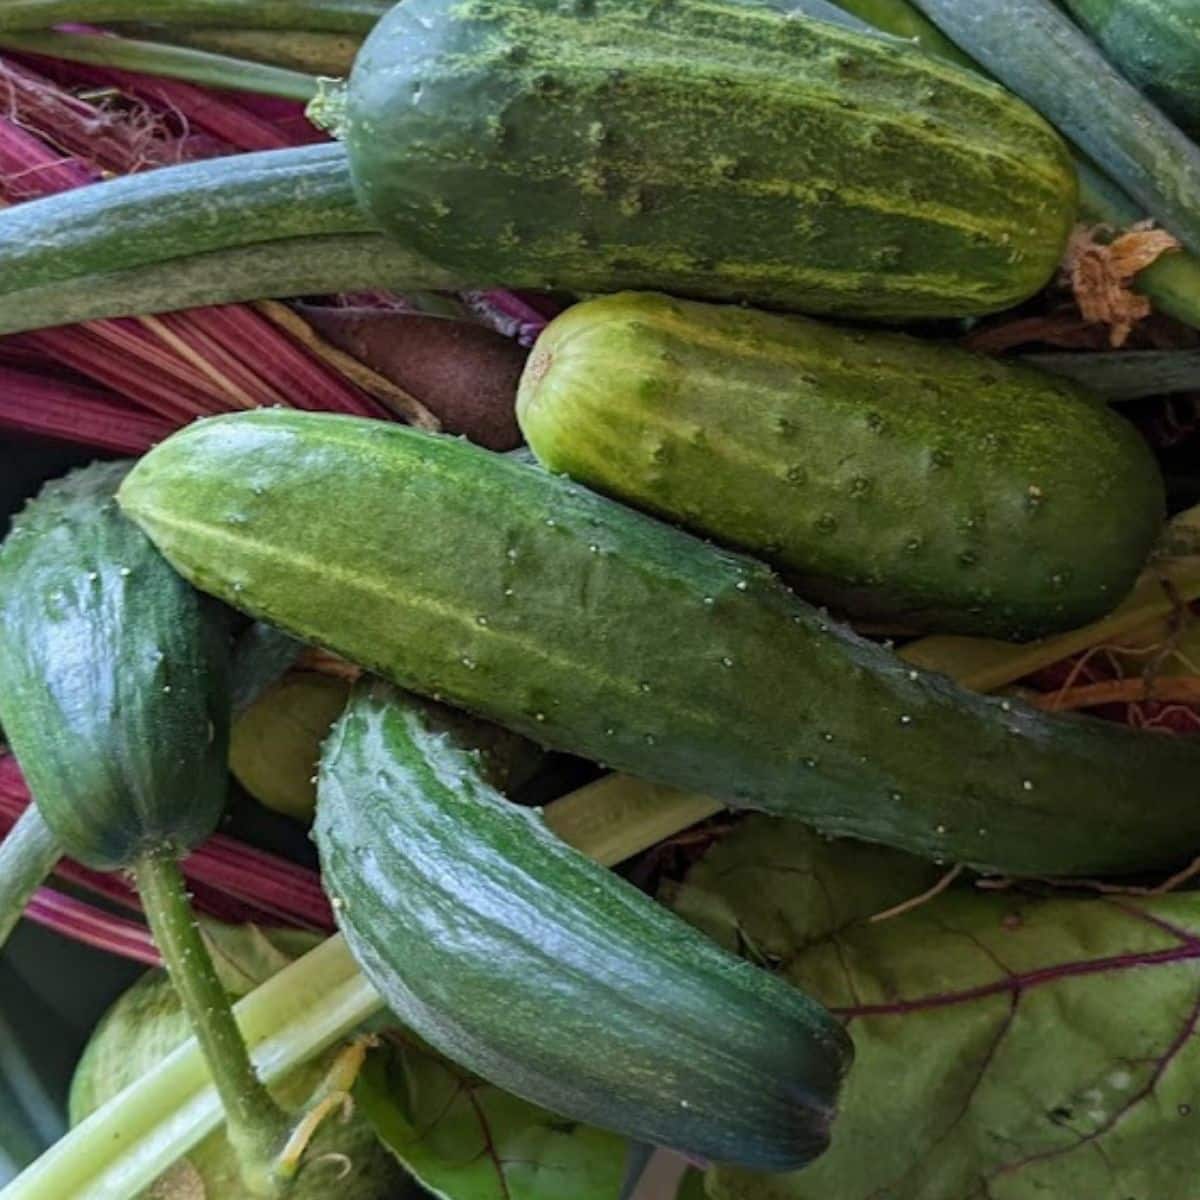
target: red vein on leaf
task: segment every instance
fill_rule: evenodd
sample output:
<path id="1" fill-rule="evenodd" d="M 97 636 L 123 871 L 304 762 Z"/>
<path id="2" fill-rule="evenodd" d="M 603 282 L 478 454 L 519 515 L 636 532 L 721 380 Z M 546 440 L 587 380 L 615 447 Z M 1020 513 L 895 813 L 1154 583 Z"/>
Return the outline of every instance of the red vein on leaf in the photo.
<path id="1" fill-rule="evenodd" d="M 478 1121 L 485 1144 L 484 1149 L 495 1170 L 502 1197 L 506 1200 L 511 1200 L 511 1194 L 508 1186 L 503 1164 L 498 1154 L 488 1121 L 472 1089 L 466 1088 L 466 1094 Z"/>
<path id="2" fill-rule="evenodd" d="M 1160 1058 L 1147 1083 L 1120 1108 L 1096 1128 L 1070 1145 L 1051 1148 L 1005 1164 L 991 1173 L 986 1181 L 990 1184 L 994 1180 L 1036 1163 L 1043 1162 L 1091 1145 L 1099 1150 L 1099 1139 L 1111 1130 L 1140 1103 L 1150 1096 L 1163 1076 L 1194 1034 L 1200 1021 L 1200 992 L 1198 992 L 1184 1025 Z"/>
<path id="3" fill-rule="evenodd" d="M 1043 985 L 1066 979 L 1146 967 L 1200 960 L 1200 942 L 1161 950 L 1109 956 L 1088 961 L 1065 963 L 1013 975 L 1009 977 L 953 992 L 935 993 L 915 999 L 831 1009 L 836 1015 L 850 1017 L 892 1016 L 928 1011 L 1014 992 L 1024 992 Z"/>
<path id="4" fill-rule="evenodd" d="M 1005 1037 L 1014 1025 L 1020 1001 L 1020 994 L 1012 993 L 1009 1009 L 987 1049 L 973 1080 L 957 1112 L 945 1128 L 926 1149 L 921 1150 L 921 1157 L 916 1161 L 896 1179 L 873 1190 L 865 1200 L 889 1200 L 896 1190 L 918 1170 L 938 1147 L 948 1140 L 966 1117 L 977 1093 L 982 1085 Z"/>

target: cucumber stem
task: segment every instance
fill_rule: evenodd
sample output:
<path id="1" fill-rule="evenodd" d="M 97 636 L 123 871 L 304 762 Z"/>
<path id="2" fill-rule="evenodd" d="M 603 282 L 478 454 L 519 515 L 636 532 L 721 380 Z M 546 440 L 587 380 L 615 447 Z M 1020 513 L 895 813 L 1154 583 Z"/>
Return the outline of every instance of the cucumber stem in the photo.
<path id="1" fill-rule="evenodd" d="M 64 1136 L 3 1191 L 3 1200 L 59 1200 L 74 1195 L 92 1200 L 125 1200 L 139 1192 L 221 1123 L 221 1103 L 205 1071 L 200 1048 L 194 1038 L 169 1055 L 161 1065 L 115 1097 Z M 273 1083 L 384 1011 L 381 997 L 361 974 L 342 936 L 337 934 L 271 978 L 233 1007 L 254 1065 L 266 1083 Z M 547 825 L 577 849 L 609 865 L 640 852 L 720 809 L 718 802 L 613 774 L 547 805 L 544 814 Z"/>
<path id="2" fill-rule="evenodd" d="M 0 948 L 4 945 L 35 891 L 50 874 L 62 855 L 57 841 L 34 804 L 29 804 L 0 845 Z"/>
<path id="3" fill-rule="evenodd" d="M 218 977 L 190 905 L 183 876 L 172 851 L 157 848 L 144 854 L 134 866 L 136 883 L 151 931 L 211 1072 L 226 1116 L 228 1138 L 238 1156 L 245 1184 L 252 1194 L 266 1196 L 283 1195 L 283 1183 L 277 1180 L 274 1162 L 288 1135 L 291 1121 L 270 1095 L 255 1070 L 226 993 Z"/>
<path id="4" fill-rule="evenodd" d="M 202 86 L 258 93 L 307 102 L 318 93 L 317 77 L 305 73 L 227 56 L 203 50 L 112 36 L 70 33 L 48 32 L 44 33 L 0 33 L 0 47 L 20 52 L 187 81 Z"/>

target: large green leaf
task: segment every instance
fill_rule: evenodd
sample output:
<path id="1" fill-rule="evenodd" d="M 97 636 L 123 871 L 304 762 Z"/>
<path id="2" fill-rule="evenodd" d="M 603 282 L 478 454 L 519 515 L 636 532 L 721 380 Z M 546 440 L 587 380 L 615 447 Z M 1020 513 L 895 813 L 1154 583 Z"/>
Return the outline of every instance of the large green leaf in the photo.
<path id="1" fill-rule="evenodd" d="M 749 950 L 845 1017 L 858 1048 L 829 1153 L 803 1172 L 771 1177 L 723 1168 L 709 1172 L 706 1192 L 714 1200 L 1187 1200 L 1200 1192 L 1200 893 L 1180 893 L 1152 898 L 1034 896 L 955 888 L 889 921 L 869 922 L 868 915 L 922 891 L 929 868 L 895 852 L 825 843 L 799 826 L 755 817 L 708 855 L 675 898 L 678 909 L 730 946 Z"/>
<path id="2" fill-rule="evenodd" d="M 367 1064 L 356 1091 L 357 1101 L 378 1135 L 412 1174 L 435 1195 L 448 1200 L 611 1200 L 619 1195 L 627 1160 L 627 1142 L 622 1138 L 561 1117 L 516 1098 L 464 1072 L 407 1038 L 388 1062 L 381 1055 Z"/>

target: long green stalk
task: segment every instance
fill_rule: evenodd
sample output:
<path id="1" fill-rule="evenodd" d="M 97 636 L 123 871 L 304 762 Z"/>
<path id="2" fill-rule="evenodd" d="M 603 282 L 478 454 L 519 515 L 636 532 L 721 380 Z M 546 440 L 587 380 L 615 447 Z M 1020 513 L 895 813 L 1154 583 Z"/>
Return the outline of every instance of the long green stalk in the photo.
<path id="1" fill-rule="evenodd" d="M 328 33 L 306 30 L 224 29 L 200 29 L 147 25 L 131 25 L 122 28 L 131 36 L 138 36 L 154 42 L 185 46 L 235 58 L 274 65 L 308 74 L 329 77 L 342 77 L 348 74 L 363 39 L 355 35 Z"/>
<path id="2" fill-rule="evenodd" d="M 345 149 L 337 144 L 322 144 L 229 156 L 118 178 L 15 205 L 0 212 L 0 294 L 70 280 L 73 288 L 87 274 L 176 261 L 184 244 L 189 255 L 277 241 L 294 237 L 378 232 L 377 226 L 358 208 Z"/>
<path id="3" fill-rule="evenodd" d="M 244 1180 L 253 1194 L 268 1197 L 285 1193 L 273 1169 L 291 1122 L 258 1077 L 190 905 L 184 879 L 173 852 L 152 849 L 137 862 L 134 871 L 138 890 L 154 939 L 209 1068 L 225 1114 L 227 1135 L 239 1159 Z"/>
<path id="4" fill-rule="evenodd" d="M 318 93 L 317 79 L 312 75 L 187 47 L 161 44 L 127 38 L 55 32 L 29 33 L 0 33 L 0 47 L 21 52 L 182 80 L 202 86 L 259 93 L 307 102 Z"/>
<path id="5" fill-rule="evenodd" d="M 380 235 L 354 234 L 288 238 L 230 250 L 214 251 L 127 270 L 80 275 L 67 285 L 61 281 L 0 295 L 0 334 L 113 317 L 161 313 L 208 305 L 261 299 L 330 294 L 376 288 L 408 291 L 464 289 L 477 282 L 446 271 Z"/>
<path id="6" fill-rule="evenodd" d="M 190 1039 L 154 1070 L 108 1102 L 56 1143 L 0 1194 L 6 1200 L 131 1200 L 220 1123 L 223 1109 L 196 1039 Z M 382 1012 L 382 1000 L 359 971 L 341 935 L 336 935 L 267 981 L 233 1008 L 256 1074 L 269 1086 Z M 716 802 L 614 775 L 545 807 L 545 820 L 560 837 L 609 866 L 634 855 L 718 809 Z"/>
<path id="7" fill-rule="evenodd" d="M 4 945 L 33 894 L 54 868 L 62 854 L 57 841 L 42 818 L 36 806 L 31 804 L 23 812 L 0 845 L 0 948 Z"/>
<path id="8" fill-rule="evenodd" d="M 0 6 L 0 30 L 43 30 L 62 23 L 108 24 L 133 21 L 236 28 L 302 29 L 338 33 L 365 34 L 392 5 L 392 0 L 5 0 Z"/>

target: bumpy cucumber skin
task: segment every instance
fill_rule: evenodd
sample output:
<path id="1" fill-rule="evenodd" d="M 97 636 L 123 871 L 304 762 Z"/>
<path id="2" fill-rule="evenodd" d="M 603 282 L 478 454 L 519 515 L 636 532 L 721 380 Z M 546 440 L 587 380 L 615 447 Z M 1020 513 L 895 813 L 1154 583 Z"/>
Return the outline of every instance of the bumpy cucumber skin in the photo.
<path id="1" fill-rule="evenodd" d="M 357 960 L 396 1016 L 443 1053 L 502 1088 L 575 1119 L 712 1159 L 767 1170 L 796 1170 L 825 1150 L 839 1085 L 853 1053 L 843 1029 L 821 1006 L 787 984 L 720 949 L 631 885 L 556 839 L 533 810 L 515 807 L 486 783 L 474 758 L 430 710 L 377 683 L 358 688 L 322 754 L 316 834 L 325 885 L 338 900 L 338 922 Z"/>
<path id="2" fill-rule="evenodd" d="M 1047 124 L 998 86 L 897 42 L 754 4 L 683 0 L 670 4 L 543 0 L 404 0 L 368 36 L 349 81 L 346 139 L 356 189 L 365 208 L 403 243 L 440 264 L 517 285 L 600 291 L 641 288 L 814 312 L 883 317 L 953 316 L 1002 310 L 1038 291 L 1055 270 L 1076 211 L 1076 184 L 1067 149 Z"/>
<path id="3" fill-rule="evenodd" d="M 168 845 L 184 851 L 207 836 L 217 824 L 226 797 L 229 706 L 227 625 L 224 610 L 180 579 L 137 526 L 120 512 L 113 497 L 129 463 L 93 465 L 47 485 L 16 519 L 0 553 L 0 720 L 41 813 L 67 854 L 99 870 L 128 866 L 147 848 Z"/>
<path id="4" fill-rule="evenodd" d="M 1133 427 L 1067 381 L 946 346 L 886 333 L 862 333 L 739 307 L 699 304 L 652 294 L 627 293 L 583 302 L 555 319 L 542 334 L 523 372 L 517 414 L 527 440 L 544 466 L 725 543 L 763 556 L 795 576 L 799 591 L 859 615 L 900 621 L 909 627 L 1025 640 L 1084 624 L 1113 608 L 1133 585 L 1163 523 L 1165 489 L 1155 459 Z M 1106 536 L 1091 536 L 1102 512 Z"/>
<path id="5" fill-rule="evenodd" d="M 405 686 L 489 718 L 547 746 L 590 757 L 633 775 L 932 857 L 1015 874 L 1056 875 L 1141 869 L 1176 862 L 1200 846 L 1200 811 L 1191 789 L 1200 766 L 1200 744 L 1076 717 L 1048 716 L 1018 704 L 967 693 L 942 676 L 916 670 L 800 601 L 768 569 L 553 475 L 449 438 L 356 418 L 275 410 L 224 416 L 193 424 L 149 452 L 125 480 L 119 500 L 175 566 L 199 587 Z"/>
<path id="6" fill-rule="evenodd" d="M 1193 138 L 1200 136 L 1200 9 L 1194 0 L 1065 0 L 1066 7 L 1082 27 L 1094 38 L 1123 73 L 1174 118 Z"/>

